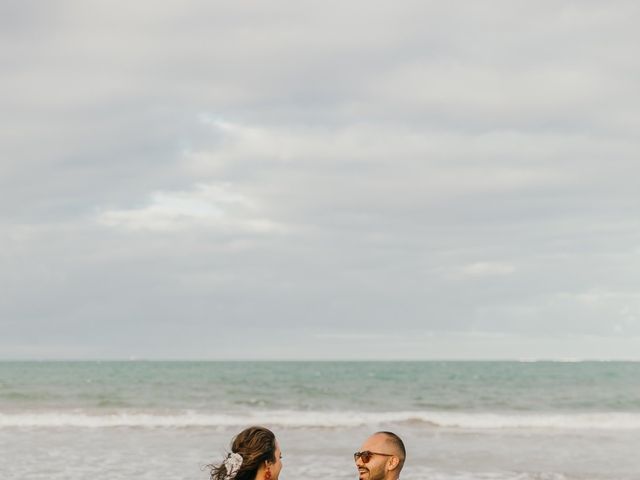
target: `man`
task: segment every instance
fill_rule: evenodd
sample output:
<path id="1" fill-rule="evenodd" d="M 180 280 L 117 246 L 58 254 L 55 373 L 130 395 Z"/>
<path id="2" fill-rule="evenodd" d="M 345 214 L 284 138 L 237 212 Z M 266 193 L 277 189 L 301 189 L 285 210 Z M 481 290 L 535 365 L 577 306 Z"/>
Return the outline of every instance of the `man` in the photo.
<path id="1" fill-rule="evenodd" d="M 402 440 L 395 434 L 391 432 L 382 431 L 374 434 L 367 439 L 362 445 L 359 452 L 354 453 L 354 457 L 360 480 L 397 480 L 403 467 L 406 456 L 406 451 Z"/>

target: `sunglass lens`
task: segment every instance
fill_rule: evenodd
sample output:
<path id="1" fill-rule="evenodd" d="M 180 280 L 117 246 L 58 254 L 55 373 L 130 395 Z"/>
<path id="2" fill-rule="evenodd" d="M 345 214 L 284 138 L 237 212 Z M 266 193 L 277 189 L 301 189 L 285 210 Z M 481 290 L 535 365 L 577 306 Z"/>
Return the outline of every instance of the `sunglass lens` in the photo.
<path id="1" fill-rule="evenodd" d="M 355 458 L 356 462 L 359 457 L 361 459 L 363 463 L 368 463 L 371 457 L 371 452 L 367 451 L 362 451 L 364 452 L 356 452 L 354 455 L 354 460 Z"/>

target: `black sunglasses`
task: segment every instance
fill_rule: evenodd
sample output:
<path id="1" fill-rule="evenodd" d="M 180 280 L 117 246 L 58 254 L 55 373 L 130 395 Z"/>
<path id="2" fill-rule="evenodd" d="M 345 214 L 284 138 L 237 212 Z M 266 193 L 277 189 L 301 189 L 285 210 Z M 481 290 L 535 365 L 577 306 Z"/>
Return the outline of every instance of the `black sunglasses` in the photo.
<path id="1" fill-rule="evenodd" d="M 364 464 L 368 463 L 373 455 L 391 456 L 395 456 L 392 454 L 388 454 L 376 452 L 367 451 L 363 451 L 361 452 L 355 452 L 354 455 L 354 461 L 357 461 L 358 458 L 360 458 Z"/>

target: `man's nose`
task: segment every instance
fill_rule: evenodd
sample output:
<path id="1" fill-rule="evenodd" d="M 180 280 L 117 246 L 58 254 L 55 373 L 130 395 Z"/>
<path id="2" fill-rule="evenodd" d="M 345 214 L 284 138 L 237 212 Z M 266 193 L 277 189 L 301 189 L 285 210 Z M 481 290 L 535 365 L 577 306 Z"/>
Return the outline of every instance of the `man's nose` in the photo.
<path id="1" fill-rule="evenodd" d="M 364 465 L 364 462 L 363 462 L 361 457 L 359 456 L 355 458 L 355 462 L 356 466 L 360 467 L 360 466 Z"/>

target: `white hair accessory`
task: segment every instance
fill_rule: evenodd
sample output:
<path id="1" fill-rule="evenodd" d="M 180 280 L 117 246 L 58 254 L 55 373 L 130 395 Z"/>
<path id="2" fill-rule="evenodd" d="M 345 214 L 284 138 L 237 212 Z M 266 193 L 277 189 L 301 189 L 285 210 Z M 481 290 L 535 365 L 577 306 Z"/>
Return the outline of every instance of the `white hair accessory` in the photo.
<path id="1" fill-rule="evenodd" d="M 230 453 L 223 463 L 225 467 L 227 474 L 226 472 L 225 480 L 231 480 L 235 477 L 241 466 L 243 462 L 243 458 L 240 454 L 236 453 Z"/>

